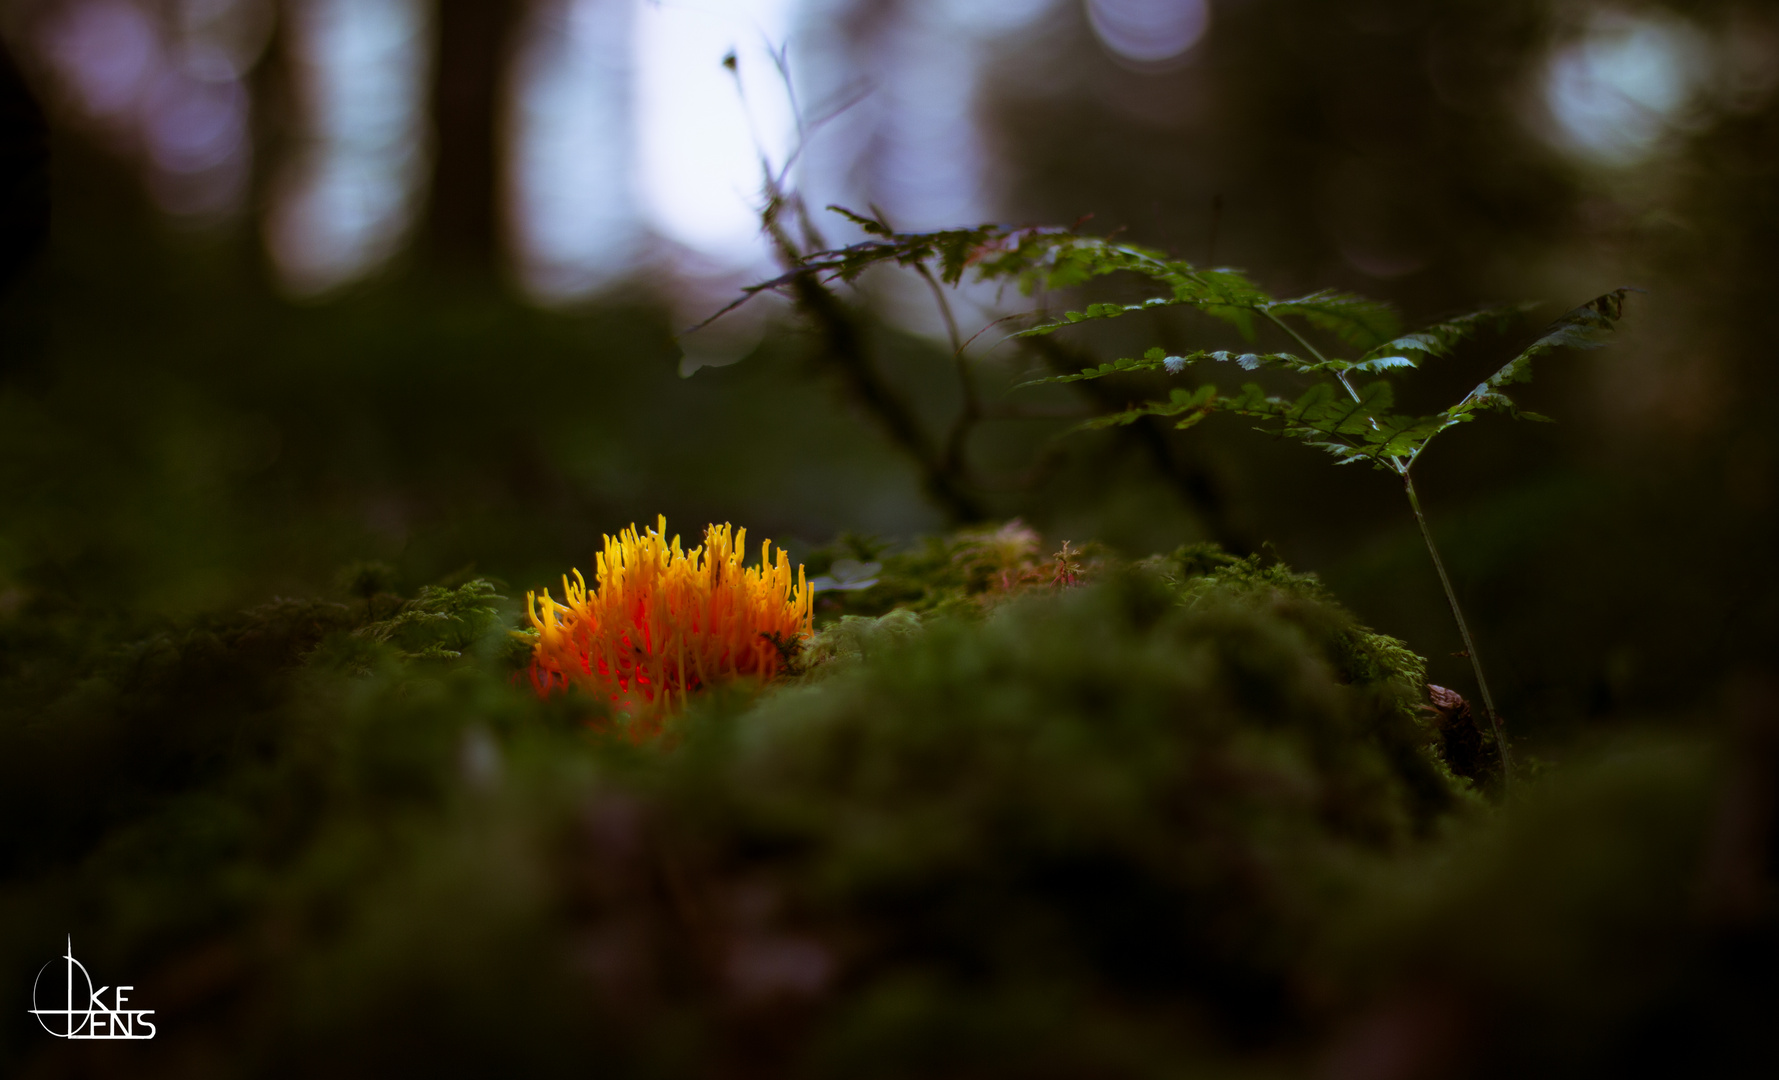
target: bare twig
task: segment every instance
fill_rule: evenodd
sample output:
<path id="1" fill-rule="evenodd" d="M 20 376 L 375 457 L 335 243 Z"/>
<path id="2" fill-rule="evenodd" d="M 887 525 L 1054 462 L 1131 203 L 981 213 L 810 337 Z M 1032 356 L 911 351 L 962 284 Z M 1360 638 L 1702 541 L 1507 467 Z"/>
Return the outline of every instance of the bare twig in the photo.
<path id="1" fill-rule="evenodd" d="M 767 177 L 769 200 L 761 219 L 781 264 L 787 268 L 786 283 L 797 307 L 817 329 L 822 341 L 821 356 L 841 377 L 851 398 L 877 420 L 892 442 L 916 462 L 926 492 L 957 525 L 983 520 L 986 512 L 945 458 L 933 450 L 911 407 L 886 383 L 870 359 L 862 328 L 840 298 L 812 270 L 796 271 L 802 255 L 780 218 L 786 202 L 769 171 Z"/>

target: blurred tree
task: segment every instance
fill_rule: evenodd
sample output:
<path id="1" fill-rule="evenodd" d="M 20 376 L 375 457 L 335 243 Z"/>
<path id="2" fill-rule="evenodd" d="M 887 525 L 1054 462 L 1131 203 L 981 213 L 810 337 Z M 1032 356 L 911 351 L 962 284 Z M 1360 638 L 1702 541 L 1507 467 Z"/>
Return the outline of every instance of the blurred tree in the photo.
<path id="1" fill-rule="evenodd" d="M 49 212 L 48 161 L 48 137 L 43 113 L 19 73 L 10 53 L 0 42 L 0 296 L 35 255 L 46 236 Z"/>
<path id="2" fill-rule="evenodd" d="M 293 0 L 268 0 L 273 16 L 265 44 L 248 75 L 248 85 L 252 100 L 251 117 L 252 163 L 248 201 L 249 212 L 262 222 L 270 211 L 277 188 L 276 178 L 286 163 L 296 131 L 299 104 L 295 78 L 296 58 L 292 56 L 293 36 L 290 26 L 293 15 Z"/>
<path id="3" fill-rule="evenodd" d="M 504 77 L 519 12 L 517 0 L 438 0 L 435 6 L 436 43 L 432 104 L 435 134 L 433 175 L 422 242 L 435 260 L 460 270 L 487 272 L 495 267 L 502 250 L 500 202 L 503 190 L 505 157 L 499 134 Z"/>

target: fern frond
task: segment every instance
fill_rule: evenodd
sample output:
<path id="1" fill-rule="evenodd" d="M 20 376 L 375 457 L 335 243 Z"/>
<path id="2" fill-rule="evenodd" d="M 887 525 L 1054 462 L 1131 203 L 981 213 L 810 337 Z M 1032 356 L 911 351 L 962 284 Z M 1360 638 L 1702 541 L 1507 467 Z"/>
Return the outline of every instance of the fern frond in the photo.
<path id="1" fill-rule="evenodd" d="M 1148 416 L 1176 419 L 1176 427 L 1184 429 L 1193 426 L 1213 412 L 1221 410 L 1228 399 L 1222 398 L 1213 384 L 1205 384 L 1194 391 L 1178 388 L 1172 391 L 1166 401 L 1151 401 L 1121 412 L 1092 418 L 1078 425 L 1078 430 L 1092 430 L 1127 425 Z"/>
<path id="2" fill-rule="evenodd" d="M 1295 299 L 1264 304 L 1264 312 L 1276 317 L 1293 316 L 1301 317 L 1312 326 L 1331 334 L 1350 347 L 1367 351 L 1399 335 L 1402 330 L 1400 317 L 1391 305 L 1346 293 L 1325 290 Z"/>
<path id="3" fill-rule="evenodd" d="M 1418 331 L 1400 336 L 1371 348 L 1355 366 L 1363 370 L 1383 370 L 1375 365 L 1416 367 L 1425 360 L 1447 356 L 1461 343 L 1489 333 L 1503 333 L 1516 325 L 1524 314 L 1537 305 L 1531 302 L 1483 309 L 1427 326 Z"/>
<path id="4" fill-rule="evenodd" d="M 1268 396 L 1253 384 L 1225 397 L 1211 383 L 1081 424 L 1088 429 L 1125 425 L 1150 415 L 1174 420 L 1177 427 L 1192 427 L 1212 412 L 1227 411 L 1263 420 L 1273 432 L 1333 454 L 1343 463 L 1362 461 L 1403 474 L 1434 437 L 1484 411 L 1504 411 L 1519 419 L 1547 419 L 1518 407 L 1503 388 L 1530 379 L 1533 360 L 1558 348 L 1599 348 L 1621 317 L 1626 288 L 1604 294 L 1560 317 L 1540 337 L 1449 409 L 1424 417 L 1392 415 L 1393 391 L 1381 380 L 1356 390 L 1348 376 L 1417 368 L 1425 360 L 1449 355 L 1463 342 L 1509 329 L 1525 314 L 1528 304 L 1486 308 L 1405 333 L 1399 315 L 1390 304 L 1328 289 L 1292 299 L 1275 300 L 1238 270 L 1199 268 L 1157 250 L 1080 234 L 1071 228 L 983 225 L 924 233 L 898 233 L 880 216 L 829 206 L 865 231 L 866 239 L 848 247 L 806 255 L 785 275 L 751 286 L 716 318 L 763 291 L 782 288 L 810 275 L 851 282 L 875 264 L 914 266 L 952 286 L 973 270 L 979 280 L 1014 282 L 1024 294 L 1063 289 L 1116 273 L 1131 273 L 1158 286 L 1161 294 L 1130 303 L 1097 302 L 1019 331 L 1014 337 L 1040 337 L 1075 324 L 1186 305 L 1232 324 L 1252 342 L 1258 317 L 1270 320 L 1297 340 L 1309 355 L 1200 349 L 1177 356 L 1159 348 L 1073 373 L 1030 380 L 1019 385 L 1070 383 L 1124 374 L 1181 373 L 1188 364 L 1205 361 L 1235 364 L 1245 370 L 1280 369 L 1299 375 L 1336 377 L 1315 382 L 1294 402 Z M 1294 318 L 1360 352 L 1357 360 L 1325 356 L 1285 320 Z"/>
<path id="5" fill-rule="evenodd" d="M 1254 339 L 1254 318 L 1274 301 L 1237 270 L 1201 270 L 1182 260 L 1170 260 L 1156 252 L 1084 238 L 1073 238 L 1064 265 L 1065 272 L 1045 274 L 1028 273 L 1020 282 L 1029 294 L 1036 285 L 1054 289 L 1120 270 L 1143 276 L 1167 288 L 1170 294 L 1128 304 L 1100 303 L 1024 330 L 1020 336 L 1040 336 L 1079 322 L 1118 317 L 1133 312 L 1188 305 L 1234 325 L 1246 341 Z"/>
<path id="6" fill-rule="evenodd" d="M 1533 359 L 1561 348 L 1594 349 L 1608 345 L 1610 334 L 1622 317 L 1624 299 L 1631 288 L 1621 287 L 1574 308 L 1553 322 L 1539 338 L 1481 383 L 1457 404 L 1445 411 L 1445 415 L 1464 419 L 1479 411 L 1503 411 L 1518 419 L 1548 421 L 1547 417 L 1521 409 L 1501 388 L 1531 380 Z"/>
<path id="7" fill-rule="evenodd" d="M 1044 336 L 1062 328 L 1082 322 L 1114 318 L 1130 313 L 1177 305 L 1185 301 L 1167 297 L 1157 297 L 1130 304 L 1124 304 L 1105 302 L 1092 304 L 1081 311 L 1067 311 L 1061 319 L 1040 323 L 1017 333 L 1016 337 Z"/>
<path id="8" fill-rule="evenodd" d="M 1262 368 L 1279 368 L 1293 371 L 1312 370 L 1316 367 L 1289 353 L 1235 353 L 1225 350 L 1208 351 L 1198 350 L 1182 355 L 1171 355 L 1158 346 L 1146 351 L 1141 358 L 1123 358 L 1071 374 L 1038 378 L 1018 384 L 1015 388 L 1045 384 L 1070 383 L 1101 378 L 1109 375 L 1161 371 L 1173 374 L 1181 373 L 1186 365 L 1203 360 L 1231 363 L 1250 371 Z"/>

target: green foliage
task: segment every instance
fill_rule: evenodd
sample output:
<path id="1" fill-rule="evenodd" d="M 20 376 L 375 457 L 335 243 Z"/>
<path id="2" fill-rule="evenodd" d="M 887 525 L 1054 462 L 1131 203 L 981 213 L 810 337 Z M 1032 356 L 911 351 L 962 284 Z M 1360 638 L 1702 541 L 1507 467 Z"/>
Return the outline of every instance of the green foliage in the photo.
<path id="1" fill-rule="evenodd" d="M 939 279 L 955 286 L 969 270 L 981 280 L 1014 282 L 1024 294 L 1068 288 L 1114 273 L 1135 275 L 1163 294 L 1131 303 L 1096 302 L 1018 331 L 1018 336 L 1043 336 L 1074 325 L 1176 306 L 1191 307 L 1232 324 L 1250 342 L 1263 320 L 1289 335 L 1306 353 L 1203 350 L 1173 356 L 1161 349 L 1032 383 L 1066 383 L 1141 372 L 1179 373 L 1201 360 L 1322 378 L 1293 398 L 1272 396 L 1253 383 L 1230 395 L 1210 383 L 1083 423 L 1085 429 L 1121 426 L 1152 416 L 1173 420 L 1178 428 L 1189 428 L 1214 412 L 1226 412 L 1262 420 L 1262 429 L 1329 453 L 1341 464 L 1361 462 L 1402 475 L 1435 437 L 1485 411 L 1501 411 L 1522 419 L 1548 419 L 1520 409 L 1503 388 L 1532 379 L 1532 360 L 1559 348 L 1599 348 L 1620 319 L 1627 288 L 1613 290 L 1565 314 L 1534 341 L 1452 406 L 1427 416 L 1394 414 L 1394 393 L 1383 380 L 1357 387 L 1348 376 L 1409 369 L 1448 355 L 1460 344 L 1513 329 L 1530 305 L 1484 309 L 1404 334 L 1400 317 L 1388 304 L 1329 289 L 1289 299 L 1274 299 L 1238 270 L 1202 269 L 1158 251 L 1054 228 L 1014 228 L 992 225 L 927 233 L 895 233 L 882 220 L 834 207 L 873 238 L 847 248 L 809 254 L 784 276 L 751 287 L 725 313 L 762 291 L 783 288 L 809 273 L 850 283 L 872 265 L 937 266 Z M 1316 348 L 1293 321 L 1354 351 L 1354 358 L 1330 357 Z"/>
<path id="2" fill-rule="evenodd" d="M 925 619 L 921 631 L 878 633 L 863 660 L 818 683 L 737 708 L 718 703 L 694 716 L 679 764 L 664 776 L 661 830 L 679 838 L 692 893 L 720 897 L 742 873 L 775 896 L 761 924 L 732 931 L 760 940 L 793 941 L 831 967 L 809 996 L 845 986 L 844 996 L 822 1003 L 807 1041 L 822 1075 L 1023 1074 L 1046 1060 L 1084 1074 L 1159 1075 L 1182 1055 L 1217 1060 L 1245 1038 L 1284 1038 L 1303 1021 L 1288 987 L 1356 859 L 1405 847 L 1459 804 L 1426 753 L 1425 735 L 1398 698 L 1413 680 L 1412 659 L 1351 648 L 1357 628 L 1306 578 L 1240 561 L 1209 578 L 1114 573 L 1096 587 L 1029 593 L 997 607 L 985 620 Z M 1153 1021 L 1119 1002 L 1155 1002 Z"/>
<path id="3" fill-rule="evenodd" d="M 1029 588 L 1053 588 L 1081 572 L 1103 556 L 1094 545 L 1079 550 L 1065 544 L 1063 550 L 1046 556 L 1040 535 L 1016 519 L 1002 525 L 965 528 L 943 536 L 923 537 L 902 551 L 850 537 L 833 546 L 812 552 L 805 564 L 813 575 L 825 576 L 839 560 L 869 555 L 868 565 L 877 568 L 864 588 L 838 588 L 818 594 L 816 617 L 821 621 L 846 616 L 880 616 L 896 610 L 923 614 L 981 614 L 991 605 Z"/>
<path id="4" fill-rule="evenodd" d="M 354 633 L 374 642 L 393 644 L 401 650 L 403 659 L 457 659 L 466 649 L 495 635 L 500 626 L 511 619 L 511 613 L 492 583 L 477 578 L 455 589 L 424 585 L 415 599 L 403 603 L 393 615 L 360 628 Z"/>
<path id="5" fill-rule="evenodd" d="M 1233 362 L 1244 369 L 1275 368 L 1301 375 L 1332 374 L 1334 378 L 1315 382 L 1293 400 L 1269 395 L 1256 384 L 1245 384 L 1237 394 L 1225 395 L 1213 384 L 1171 392 L 1170 397 L 1086 422 L 1082 427 L 1097 428 L 1128 424 L 1149 415 L 1174 419 L 1176 428 L 1189 428 L 1216 411 L 1266 420 L 1265 430 L 1332 454 L 1340 464 L 1364 461 L 1386 471 L 1404 474 L 1435 437 L 1487 410 L 1503 411 L 1518 419 L 1547 420 L 1543 416 L 1520 409 L 1502 388 L 1532 379 L 1532 360 L 1557 348 L 1600 348 L 1621 316 L 1626 288 L 1596 298 L 1562 316 L 1537 339 L 1453 405 L 1432 415 L 1410 416 L 1393 413 L 1394 391 L 1382 379 L 1356 388 L 1348 375 L 1418 367 L 1424 360 L 1446 355 L 1458 344 L 1485 331 L 1503 329 L 1522 308 L 1486 310 L 1441 323 L 1411 335 L 1392 337 L 1400 329 L 1386 310 L 1344 295 L 1320 294 L 1295 301 L 1262 304 L 1255 309 L 1275 320 L 1294 315 L 1350 346 L 1366 350 L 1357 361 L 1321 357 L 1309 362 L 1288 353 L 1233 355 L 1225 351 L 1192 353 L 1178 358 L 1152 348 L 1140 361 L 1126 360 L 1039 382 L 1066 382 L 1137 371 L 1181 371 L 1187 363 L 1203 360 Z"/>
<path id="6" fill-rule="evenodd" d="M 872 266 L 887 262 L 906 267 L 936 263 L 940 280 L 949 285 L 959 284 L 965 271 L 988 250 L 998 250 L 1010 244 L 1016 250 L 1055 230 L 1015 230 L 993 225 L 916 234 L 896 233 L 880 220 L 837 207 L 829 207 L 863 228 L 872 239 L 841 249 L 811 253 L 798 260 L 798 266 L 779 277 L 743 288 L 741 297 L 691 329 L 698 330 L 764 292 L 782 289 L 809 275 L 851 283 Z"/>
<path id="7" fill-rule="evenodd" d="M 804 645 L 799 658 L 799 672 L 810 678 L 827 678 L 856 662 L 863 661 L 901 636 L 917 633 L 923 624 L 920 614 L 909 608 L 897 608 L 881 616 L 843 615 L 823 625 Z"/>
<path id="8" fill-rule="evenodd" d="M 571 695 L 540 702 L 500 656 L 513 616 L 487 583 L 333 600 L 291 601 L 138 637 L 111 627 L 83 670 L 42 681 L 12 653 L 0 715 L 7 875 L 0 882 L 0 977 L 22 986 L 72 927 L 77 953 L 161 1013 L 157 1049 L 237 1075 L 438 1073 L 643 1076 L 1309 1075 L 1411 1000 L 1459 1016 L 1457 1041 L 1408 1040 L 1436 1076 L 1480 1060 L 1527 1075 L 1595 1075 L 1645 1022 L 1723 1017 L 1712 1038 L 1744 1050 L 1765 1001 L 1758 981 L 1715 960 L 1729 943 L 1770 941 L 1770 901 L 1736 884 L 1752 862 L 1695 883 L 1714 790 L 1765 790 L 1769 753 L 1737 755 L 1748 776 L 1726 789 L 1716 757 L 1657 749 L 1593 770 L 1567 767 L 1536 783 L 1499 823 L 1434 758 L 1419 656 L 1356 623 L 1312 576 L 1200 544 L 1121 568 L 1102 558 L 1084 586 L 997 583 L 1006 566 L 1055 570 L 1025 529 L 980 529 L 896 554 L 859 537 L 834 546 L 829 558 L 868 558 L 927 607 L 832 618 L 807 654 L 808 673 L 774 688 L 705 697 L 665 743 L 639 748 L 582 726 L 598 705 Z M 9 1071 L 55 1071 L 73 1060 L 20 1015 L 0 1025 L 0 1060 Z"/>
<path id="9" fill-rule="evenodd" d="M 1433 762 L 1444 786 L 1473 799 L 1496 778 L 1492 775 L 1460 776 L 1451 768 L 1437 723 L 1430 722 L 1427 708 L 1426 663 L 1403 642 L 1359 624 L 1327 591 L 1316 575 L 1297 573 L 1281 563 L 1267 563 L 1260 555 L 1234 558 L 1212 544 L 1187 545 L 1166 556 L 1150 557 L 1136 566 L 1160 577 L 1190 611 L 1205 602 L 1237 600 L 1294 619 L 1310 633 L 1341 682 L 1375 693 L 1394 714 L 1398 732 L 1415 732 L 1398 745 L 1398 753 L 1413 745 L 1415 759 Z M 1405 775 L 1416 767 L 1403 760 Z"/>
<path id="10" fill-rule="evenodd" d="M 1442 1035 L 1405 1044 L 1400 1065 L 1410 1075 L 1620 1076 L 1629 1074 L 1751 1076 L 1772 1071 L 1774 1053 L 1763 1022 L 1779 1004 L 1779 988 L 1768 966 L 1779 953 L 1779 913 L 1772 889 L 1772 809 L 1754 813 L 1733 794 L 1745 783 L 1769 784 L 1779 766 L 1770 729 L 1760 740 L 1732 739 L 1733 756 L 1700 742 L 1640 734 L 1620 738 L 1610 752 L 1538 781 L 1499 814 L 1467 821 L 1447 842 L 1376 874 L 1330 939 L 1333 968 L 1353 996 L 1334 1046 L 1357 1055 L 1359 1032 L 1401 1022 Z"/>
<path id="11" fill-rule="evenodd" d="M 1346 876 L 1341 851 L 1394 851 L 1455 806 L 1394 684 L 1412 671 L 1356 662 L 1350 622 L 1305 579 L 1200 550 L 1090 588 L 1002 587 L 1005 572 L 1042 565 L 1029 529 L 979 529 L 923 548 L 929 613 L 838 619 L 823 632 L 808 688 L 706 701 L 674 751 L 654 747 L 646 759 L 563 722 L 589 714 L 586 700 L 542 701 L 512 681 L 498 651 L 513 615 L 488 582 L 358 598 L 283 602 L 99 650 L 99 666 L 51 686 L 10 668 L 4 726 L 7 809 L 0 968 L 23 979 L 72 917 L 80 955 L 159 993 L 164 1040 L 231 1060 L 247 1073 L 345 1061 L 347 1074 L 403 1047 L 421 1063 L 592 1060 L 628 1075 L 668 1044 L 684 1047 L 667 1075 L 695 1075 L 759 1052 L 722 1020 L 737 1007 L 778 1033 L 770 1061 L 852 1075 L 886 1044 L 900 1062 L 990 1060 L 1045 1027 L 1049 1045 L 1084 1063 L 1104 1060 L 1103 1031 L 1130 1035 L 1141 1073 L 1188 1055 L 1229 1053 L 1223 1022 L 1272 1033 L 1300 1023 L 1280 993 L 1294 965 L 1290 943 L 1314 932 Z M 1113 1001 L 1065 1019 L 1103 988 L 1203 1012 L 1188 1035 Z M 782 906 L 685 925 L 660 873 L 698 910 L 765 889 Z M 0 1028 L 0 1060 L 20 1061 L 30 1029 Z M 220 996 L 181 999 L 182 972 L 199 970 Z M 579 950 L 604 958 L 573 978 L 550 960 Z M 522 1051 L 500 1034 L 523 1016 L 529 1025 Z M 909 896 L 928 896 L 927 918 L 907 919 Z M 1226 797 L 1242 809 L 1213 826 Z"/>
<path id="12" fill-rule="evenodd" d="M 8 829 L 0 846 L 0 866 L 17 868 L 80 855 L 95 838 L 164 795 L 227 773 L 296 735 L 285 710 L 293 683 L 306 670 L 336 670 L 364 676 L 424 660 L 434 667 L 473 651 L 500 665 L 513 610 L 487 581 L 475 580 L 454 589 L 427 586 L 412 600 L 391 599 L 398 609 L 385 619 L 373 619 L 371 600 L 356 605 L 329 600 L 277 600 L 240 613 L 117 640 L 129 627 L 71 621 L 44 638 L 8 652 L 0 680 L 0 815 L 11 821 L 42 821 L 43 830 Z M 76 642 L 95 648 L 83 664 Z"/>
<path id="13" fill-rule="evenodd" d="M 1410 470 L 1435 437 L 1490 410 L 1529 420 L 1549 419 L 1519 408 L 1504 388 L 1531 379 L 1533 360 L 1559 348 L 1599 348 L 1622 317 L 1626 287 L 1602 295 L 1560 317 L 1543 334 L 1454 404 L 1434 414 L 1415 416 L 1395 412 L 1395 390 L 1382 378 L 1355 385 L 1354 376 L 1417 368 L 1425 361 L 1449 355 L 1459 344 L 1510 327 L 1526 308 L 1489 308 L 1404 334 L 1401 319 L 1388 304 L 1328 289 L 1288 300 L 1272 298 L 1238 270 L 1202 269 L 1154 250 L 1081 235 L 1069 229 L 982 227 L 922 234 L 897 234 L 882 220 L 834 207 L 874 238 L 846 249 L 801 255 L 786 246 L 791 272 L 749 290 L 725 312 L 762 290 L 807 285 L 814 279 L 853 281 L 869 266 L 891 262 L 914 267 L 939 291 L 928 262 L 939 260 L 939 279 L 955 285 L 968 267 L 982 280 L 1014 281 L 1024 294 L 1071 287 L 1114 273 L 1132 274 L 1162 294 L 1132 303 L 1098 302 L 1018 331 L 1014 337 L 1042 337 L 1072 325 L 1172 307 L 1187 306 L 1232 324 L 1246 341 L 1253 342 L 1262 319 L 1286 335 L 1306 354 L 1198 350 L 1179 356 L 1154 347 L 1137 359 L 1125 358 L 1032 382 L 1071 383 L 1142 372 L 1177 374 L 1196 361 L 1232 363 L 1245 370 L 1274 369 L 1315 380 L 1293 397 L 1274 396 L 1254 382 L 1229 395 L 1213 383 L 1171 390 L 1168 396 L 1084 421 L 1081 429 L 1117 428 L 1160 417 L 1185 430 L 1219 411 L 1260 420 L 1262 430 L 1326 452 L 1340 464 L 1363 462 L 1401 477 L 1474 669 L 1481 700 L 1508 782 L 1513 774 L 1511 757 L 1469 628 L 1414 491 Z M 969 424 L 982 413 L 962 355 L 969 342 L 959 342 L 955 356 L 966 405 L 953 429 L 951 463 L 957 464 Z M 1304 334 L 1307 330 L 1355 351 L 1356 359 L 1326 355 Z M 949 474 L 936 490 L 952 491 Z M 944 315 L 958 337 L 947 306 Z"/>
<path id="14" fill-rule="evenodd" d="M 962 530 L 945 537 L 931 537 L 900 553 L 867 544 L 862 552 L 878 556 L 876 582 L 870 588 L 826 593 L 818 606 L 824 625 L 803 652 L 801 668 L 813 678 L 824 678 L 915 633 L 934 616 L 978 619 L 1017 598 L 1055 594 L 1064 584 L 1124 573 L 1118 561 L 1089 544 L 1084 554 L 1069 546 L 1048 560 L 1039 558 L 1038 536 L 1015 521 L 1004 526 Z M 1425 663 L 1402 642 L 1360 626 L 1331 598 L 1314 574 L 1300 574 L 1256 556 L 1236 558 L 1203 543 L 1140 561 L 1132 569 L 1153 577 L 1190 609 L 1202 603 L 1242 602 L 1295 619 L 1312 634 L 1343 684 L 1366 687 L 1388 700 L 1402 731 L 1415 730 L 1416 755 L 1434 762 L 1450 786 L 1469 793 L 1468 781 L 1453 776 L 1438 755 L 1438 734 L 1425 718 Z M 823 567 L 836 551 L 861 551 L 856 540 L 812 555 L 812 564 Z M 1062 576 L 1064 565 L 1073 567 L 1072 577 Z"/>

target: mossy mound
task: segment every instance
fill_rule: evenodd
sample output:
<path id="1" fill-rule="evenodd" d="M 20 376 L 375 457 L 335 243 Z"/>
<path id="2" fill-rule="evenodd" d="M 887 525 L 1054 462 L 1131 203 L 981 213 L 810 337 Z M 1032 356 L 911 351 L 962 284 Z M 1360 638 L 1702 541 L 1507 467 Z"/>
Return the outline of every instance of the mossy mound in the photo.
<path id="1" fill-rule="evenodd" d="M 1768 714 L 1719 745 L 1673 734 L 1628 733 L 1604 752 L 1536 781 L 1497 813 L 1468 822 L 1442 844 L 1380 869 L 1345 912 L 1330 938 L 1344 1014 L 1327 1035 L 1323 1061 L 1329 1074 L 1370 1075 L 1387 1056 L 1402 1075 L 1456 1077 L 1765 1076 L 1779 1063 L 1768 1025 L 1779 1008 L 1779 806 L 1779 727 Z"/>
<path id="2" fill-rule="evenodd" d="M 1431 758 L 1414 713 L 1420 677 L 1413 654 L 1356 626 L 1303 577 L 1227 561 L 1206 577 L 1177 558 L 1076 589 L 1059 576 L 964 581 L 950 603 L 851 624 L 860 649 L 833 655 L 799 687 L 735 689 L 701 704 L 665 745 L 636 748 L 573 723 L 600 709 L 582 698 L 542 702 L 512 684 L 502 603 L 483 582 L 403 600 L 353 580 L 346 600 L 280 604 L 107 651 L 80 677 L 41 678 L 17 665 L 8 739 L 13 749 L 9 969 L 19 971 L 73 919 L 88 957 L 162 991 L 163 1032 L 145 1065 L 199 1052 L 271 1072 L 342 1062 L 497 1068 L 524 1026 L 535 1068 L 596 1061 L 620 1072 L 702 1075 L 728 1069 L 908 1075 L 956 1067 L 1013 1073 L 1046 1060 L 1133 1074 L 1288 1037 L 1299 1028 L 1299 960 L 1360 861 L 1409 845 L 1461 800 Z M 84 800 L 78 767 L 108 795 Z"/>
<path id="3" fill-rule="evenodd" d="M 1066 585 L 1066 574 L 978 582 L 924 611 L 837 621 L 799 679 L 711 693 L 660 742 L 635 746 L 599 703 L 570 695 L 543 701 L 513 680 L 512 608 L 482 582 L 401 599 L 368 586 L 339 601 L 287 602 L 118 647 L 48 635 L 7 657 L 5 877 L 0 902 L 0 977 L 22 987 L 72 932 L 76 953 L 106 982 L 129 982 L 161 1033 L 128 1049 L 131 1075 L 944 1076 L 1374 1075 L 1377 1062 L 1407 1053 L 1428 1075 L 1622 1072 L 1630 1033 L 1663 1022 L 1712 1040 L 1717 1062 L 1751 1046 L 1732 1022 L 1771 1001 L 1772 980 L 1734 960 L 1772 955 L 1771 749 L 1744 755 L 1741 795 L 1714 810 L 1724 759 L 1707 747 L 1548 776 L 1500 812 L 1438 762 L 1417 656 L 1354 622 L 1310 577 L 1198 548 Z M 23 1075 L 95 1071 L 86 1045 L 49 1040 L 24 1014 L 0 1023 L 0 1062 Z"/>
<path id="4" fill-rule="evenodd" d="M 888 633 L 852 670 L 738 711 L 715 706 L 694 717 L 681 756 L 660 788 L 661 811 L 702 881 L 753 880 L 762 891 L 760 922 L 730 929 L 737 939 L 798 942 L 810 970 L 812 1060 L 845 1075 L 1160 1074 L 1183 1053 L 1221 1055 L 1288 1037 L 1300 1025 L 1301 961 L 1358 866 L 1427 834 L 1461 799 L 1433 761 L 1411 710 L 1416 688 L 1410 657 L 1313 595 L 1313 582 L 1240 564 L 1186 589 L 1144 572 L 1007 602 L 980 623 L 939 619 L 918 635 Z"/>

